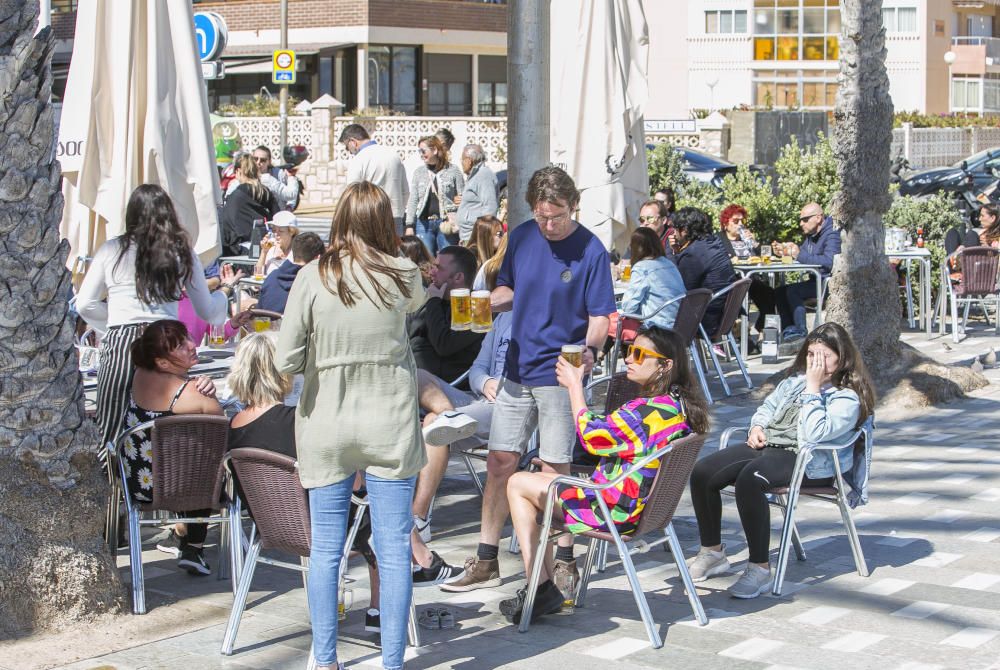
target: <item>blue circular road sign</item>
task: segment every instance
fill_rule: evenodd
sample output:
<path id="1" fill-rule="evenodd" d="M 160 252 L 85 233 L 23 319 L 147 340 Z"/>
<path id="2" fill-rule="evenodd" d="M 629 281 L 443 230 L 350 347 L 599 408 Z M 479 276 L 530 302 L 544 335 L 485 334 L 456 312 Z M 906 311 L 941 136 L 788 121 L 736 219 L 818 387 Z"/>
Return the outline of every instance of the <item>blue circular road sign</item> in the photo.
<path id="1" fill-rule="evenodd" d="M 217 60 L 221 55 L 227 43 L 228 31 L 224 19 L 218 14 L 214 12 L 200 12 L 194 14 L 194 26 L 199 57 L 202 62 Z"/>

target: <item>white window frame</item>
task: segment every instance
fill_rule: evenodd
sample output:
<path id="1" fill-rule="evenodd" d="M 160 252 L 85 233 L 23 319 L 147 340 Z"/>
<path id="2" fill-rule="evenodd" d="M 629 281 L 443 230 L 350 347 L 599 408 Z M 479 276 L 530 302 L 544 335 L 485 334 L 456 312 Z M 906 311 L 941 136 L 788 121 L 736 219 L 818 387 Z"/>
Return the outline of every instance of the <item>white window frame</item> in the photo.
<path id="1" fill-rule="evenodd" d="M 705 18 L 704 25 L 705 34 L 715 35 L 734 34 L 746 34 L 750 32 L 749 28 L 750 24 L 747 10 L 738 10 L 716 9 L 714 10 L 705 10 L 704 13 Z M 715 19 L 716 31 L 709 31 L 708 27 L 709 23 L 709 17 L 714 15 Z M 723 30 L 723 14 L 728 17 L 730 28 L 729 30 Z M 743 30 L 736 30 L 738 15 L 742 15 L 743 26 Z"/>

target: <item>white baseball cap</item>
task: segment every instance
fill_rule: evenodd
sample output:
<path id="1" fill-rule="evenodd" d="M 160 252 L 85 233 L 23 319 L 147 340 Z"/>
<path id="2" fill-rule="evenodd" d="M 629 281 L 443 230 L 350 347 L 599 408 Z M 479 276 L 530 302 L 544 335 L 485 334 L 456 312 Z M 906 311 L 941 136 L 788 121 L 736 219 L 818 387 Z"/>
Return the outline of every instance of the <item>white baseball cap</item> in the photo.
<path id="1" fill-rule="evenodd" d="M 276 213 L 270 223 L 271 227 L 297 227 L 297 218 L 291 211 L 281 211 Z"/>

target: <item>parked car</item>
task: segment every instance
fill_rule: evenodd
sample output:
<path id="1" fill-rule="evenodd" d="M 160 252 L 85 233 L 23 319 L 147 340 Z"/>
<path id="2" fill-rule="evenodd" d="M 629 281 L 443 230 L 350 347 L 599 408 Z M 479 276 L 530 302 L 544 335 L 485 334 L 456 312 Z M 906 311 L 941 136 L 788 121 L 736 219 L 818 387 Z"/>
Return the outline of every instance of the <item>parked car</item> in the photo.
<path id="1" fill-rule="evenodd" d="M 913 172 L 901 181 L 899 193 L 915 197 L 931 195 L 943 191 L 954 193 L 958 196 L 965 191 L 981 192 L 1000 177 L 1000 147 L 979 152 L 948 167 L 932 168 Z"/>
<path id="2" fill-rule="evenodd" d="M 737 173 L 737 165 L 710 154 L 689 148 L 675 147 L 683 158 L 682 169 L 691 178 L 721 188 L 723 178 L 727 175 Z"/>

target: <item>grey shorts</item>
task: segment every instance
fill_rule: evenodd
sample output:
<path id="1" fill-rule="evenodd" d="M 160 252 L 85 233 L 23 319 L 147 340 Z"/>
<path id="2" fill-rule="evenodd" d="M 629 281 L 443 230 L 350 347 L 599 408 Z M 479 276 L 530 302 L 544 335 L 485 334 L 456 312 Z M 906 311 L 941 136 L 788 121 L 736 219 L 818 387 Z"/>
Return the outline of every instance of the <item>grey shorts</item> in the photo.
<path id="1" fill-rule="evenodd" d="M 489 450 L 524 453 L 536 428 L 539 433 L 540 458 L 544 461 L 554 464 L 571 463 L 576 439 L 576 429 L 567 390 L 560 386 L 529 387 L 504 379 L 501 383 L 493 413 L 489 445 Z"/>

